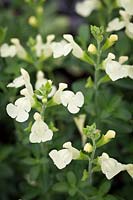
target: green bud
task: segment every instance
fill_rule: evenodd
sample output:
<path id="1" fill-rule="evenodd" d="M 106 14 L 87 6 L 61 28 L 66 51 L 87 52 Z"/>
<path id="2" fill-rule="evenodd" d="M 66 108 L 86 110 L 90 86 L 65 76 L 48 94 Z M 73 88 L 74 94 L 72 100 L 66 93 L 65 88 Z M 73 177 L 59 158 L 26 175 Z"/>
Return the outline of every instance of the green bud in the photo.
<path id="1" fill-rule="evenodd" d="M 102 27 L 92 26 L 91 24 L 91 32 L 94 38 L 100 43 L 103 41 L 104 27 L 100 26 Z"/>
<path id="2" fill-rule="evenodd" d="M 88 77 L 85 87 L 88 88 L 92 88 L 94 84 L 94 82 L 93 82 L 91 77 Z"/>

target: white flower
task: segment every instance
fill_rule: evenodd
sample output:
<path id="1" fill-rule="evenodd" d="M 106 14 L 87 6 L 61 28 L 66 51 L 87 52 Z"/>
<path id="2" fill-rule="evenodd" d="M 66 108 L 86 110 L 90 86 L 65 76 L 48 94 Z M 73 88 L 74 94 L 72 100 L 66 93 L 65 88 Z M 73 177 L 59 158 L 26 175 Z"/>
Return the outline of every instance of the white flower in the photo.
<path id="1" fill-rule="evenodd" d="M 122 20 L 121 20 L 118 18 L 116 18 L 109 22 L 107 29 L 107 32 L 116 31 L 120 30 L 125 27 L 125 32 L 129 38 L 133 39 L 133 23 L 130 22 L 131 18 L 131 14 L 130 16 L 126 11 L 120 10 L 120 12 L 119 12 L 121 16 Z"/>
<path id="2" fill-rule="evenodd" d="M 65 34 L 63 35 L 64 39 L 68 41 L 72 48 L 72 53 L 75 57 L 79 58 L 83 58 L 84 54 L 84 52 L 81 48 L 74 40 L 72 35 L 70 34 Z"/>
<path id="3" fill-rule="evenodd" d="M 18 99 L 15 102 L 15 104 L 9 103 L 6 108 L 6 110 L 9 116 L 12 118 L 17 119 L 15 120 L 19 122 L 23 122 L 26 121 L 29 117 L 29 113 L 31 109 L 31 104 L 28 98 L 26 97 L 22 97 Z"/>
<path id="4" fill-rule="evenodd" d="M 0 49 L 0 53 L 1 57 L 14 57 L 16 54 L 16 49 L 15 45 L 10 45 L 10 46 L 6 43 L 5 43 L 1 45 Z"/>
<path id="5" fill-rule="evenodd" d="M 20 76 L 16 78 L 13 80 L 14 81 L 10 83 L 6 86 L 9 87 L 13 87 L 18 88 L 23 86 L 24 85 L 24 81 L 23 76 Z"/>
<path id="6" fill-rule="evenodd" d="M 52 140 L 53 134 L 53 133 L 49 128 L 45 122 L 41 119 L 41 115 L 39 113 L 35 113 L 34 116 L 35 121 L 33 125 L 32 124 L 31 132 L 29 138 L 30 142 L 33 143 L 37 143 L 44 142 Z"/>
<path id="7" fill-rule="evenodd" d="M 21 72 L 24 82 L 25 87 L 27 90 L 27 94 L 29 99 L 32 105 L 33 104 L 34 104 L 33 94 L 34 96 L 33 88 L 30 82 L 30 77 L 28 73 L 25 69 L 21 68 Z"/>
<path id="8" fill-rule="evenodd" d="M 80 108 L 83 106 L 84 102 L 84 97 L 82 93 L 83 92 L 78 92 L 75 94 L 71 91 L 68 90 L 64 91 L 63 90 L 67 88 L 67 84 L 63 83 L 61 83 L 59 84 L 59 88 L 56 92 L 53 97 L 53 101 L 58 104 L 62 104 L 66 107 L 68 108 L 69 112 L 74 114 L 79 112 Z"/>
<path id="9" fill-rule="evenodd" d="M 133 66 L 129 65 L 124 65 L 123 62 L 125 62 L 127 59 L 127 57 L 123 57 L 123 56 L 119 58 L 119 62 L 115 61 L 114 62 L 115 56 L 115 55 L 111 53 L 109 53 L 107 58 L 106 58 L 104 62 L 105 70 L 108 75 L 111 79 L 113 81 L 115 81 L 122 78 L 128 77 L 133 78 Z"/>
<path id="10" fill-rule="evenodd" d="M 99 6 L 99 0 L 85 0 L 81 2 L 79 2 L 77 3 L 75 8 L 77 13 L 82 16 L 85 17 L 89 16 L 92 12 L 94 10 L 98 8 Z"/>
<path id="11" fill-rule="evenodd" d="M 46 39 L 46 42 L 43 46 L 43 53 L 46 58 L 52 56 L 52 46 L 51 48 L 52 43 L 53 39 L 54 41 L 55 35 L 51 34 L 52 35 L 48 35 Z"/>
<path id="12" fill-rule="evenodd" d="M 84 97 L 82 93 L 83 92 L 77 92 L 75 95 L 72 91 L 66 90 L 68 91 L 63 91 L 61 95 L 61 102 L 64 106 L 68 108 L 69 112 L 73 114 L 78 113 L 81 107 L 83 106 L 84 102 Z"/>
<path id="13" fill-rule="evenodd" d="M 133 164 L 127 164 L 126 167 L 125 167 L 129 175 L 133 178 Z"/>
<path id="14" fill-rule="evenodd" d="M 41 88 L 41 86 L 46 84 L 47 83 L 47 79 L 45 78 L 44 77 L 44 73 L 42 71 L 38 71 L 37 74 L 37 79 L 35 85 L 35 89 L 37 89 L 37 90 Z"/>
<path id="15" fill-rule="evenodd" d="M 133 176 L 133 165 L 131 164 L 126 164 L 128 165 L 122 164 L 116 160 L 112 158 L 111 159 L 107 153 L 103 153 L 102 156 L 99 157 L 99 162 L 101 166 L 101 169 L 103 173 L 108 178 L 106 179 L 111 179 L 116 175 L 122 171 L 126 170 L 129 174 L 129 175 Z"/>
<path id="16" fill-rule="evenodd" d="M 66 42 L 65 40 L 61 40 L 60 42 L 53 42 L 51 46 L 52 47 L 53 55 L 54 58 L 58 58 L 62 56 L 67 56 L 70 52 L 72 49 L 72 45 L 71 44 Z"/>
<path id="17" fill-rule="evenodd" d="M 19 58 L 24 59 L 27 57 L 27 53 L 23 47 L 20 43 L 19 39 L 15 38 L 12 38 L 11 41 L 15 46 L 16 48 L 16 53 Z"/>
<path id="18" fill-rule="evenodd" d="M 40 57 L 42 55 L 43 47 L 44 44 L 43 43 L 42 38 L 40 34 L 39 33 L 36 37 L 36 42 L 35 49 L 37 57 Z"/>
<path id="19" fill-rule="evenodd" d="M 66 167 L 73 159 L 75 160 L 76 158 L 77 160 L 80 155 L 79 149 L 78 151 L 76 148 L 72 147 L 72 146 L 71 142 L 67 142 L 63 144 L 63 147 L 64 149 L 58 151 L 56 150 L 52 150 L 49 154 L 50 158 L 52 159 L 54 163 L 57 167 L 57 168 L 62 169 Z"/>
<path id="20" fill-rule="evenodd" d="M 44 78 L 44 73 L 42 71 L 38 71 L 37 74 L 37 80 L 35 84 L 35 89 L 37 90 L 41 88 L 41 87 L 47 83 L 48 79 Z M 55 87 L 53 84 L 52 89 L 48 96 L 50 98 L 51 97 L 55 94 L 56 90 L 56 85 Z"/>
<path id="21" fill-rule="evenodd" d="M 59 86 L 58 90 L 56 92 L 53 97 L 53 101 L 58 104 L 61 104 L 61 97 L 63 90 L 67 88 L 68 86 L 68 85 L 64 83 L 60 83 Z"/>
<path id="22" fill-rule="evenodd" d="M 107 32 L 116 31 L 120 30 L 125 27 L 125 25 L 124 21 L 120 21 L 120 19 L 118 18 L 114 18 L 113 20 L 109 22 L 107 29 Z"/>
<path id="23" fill-rule="evenodd" d="M 133 0 L 118 0 L 118 2 L 119 6 L 124 8 L 128 14 L 133 15 Z"/>

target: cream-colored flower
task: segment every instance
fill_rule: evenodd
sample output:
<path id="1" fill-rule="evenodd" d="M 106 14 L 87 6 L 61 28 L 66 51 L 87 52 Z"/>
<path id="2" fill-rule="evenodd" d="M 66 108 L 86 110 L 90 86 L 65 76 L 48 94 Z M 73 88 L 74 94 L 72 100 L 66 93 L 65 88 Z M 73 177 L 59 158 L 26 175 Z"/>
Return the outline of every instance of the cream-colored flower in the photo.
<path id="1" fill-rule="evenodd" d="M 0 50 L 0 56 L 4 58 L 7 57 L 14 57 L 16 54 L 16 49 L 15 45 L 10 45 L 10 46 L 6 43 L 5 43 L 1 45 Z"/>
<path id="2" fill-rule="evenodd" d="M 67 106 L 68 111 L 73 114 L 78 113 L 81 107 L 83 106 L 84 102 L 84 97 L 82 93 L 83 92 L 77 92 L 75 95 L 72 91 L 66 90 L 68 91 L 63 91 L 61 95 L 61 102 L 66 108 Z"/>
<path id="3" fill-rule="evenodd" d="M 72 53 L 75 57 L 79 58 L 83 58 L 84 54 L 84 52 L 81 48 L 74 40 L 72 35 L 70 34 L 64 34 L 63 36 L 66 41 L 68 41 L 72 48 Z"/>
<path id="4" fill-rule="evenodd" d="M 50 57 L 51 55 L 52 57 L 52 46 L 51 46 L 53 41 L 55 37 L 55 35 L 51 34 L 50 36 L 49 34 L 46 38 L 46 42 L 43 46 L 43 53 L 46 58 Z"/>
<path id="5" fill-rule="evenodd" d="M 67 142 L 63 144 L 63 147 L 64 149 L 58 151 L 56 150 L 52 150 L 49 154 L 50 158 L 51 158 L 58 169 L 62 169 L 66 167 L 73 159 L 75 160 L 76 158 L 77 160 L 80 155 L 79 149 L 78 151 L 76 148 L 72 147 L 72 146 L 71 142 Z"/>
<path id="6" fill-rule="evenodd" d="M 89 16 L 92 12 L 94 10 L 98 9 L 100 5 L 99 0 L 83 0 L 85 1 L 79 2 L 77 3 L 75 8 L 77 13 L 82 16 L 85 17 Z"/>
<path id="7" fill-rule="evenodd" d="M 62 56 L 67 56 L 70 52 L 72 49 L 72 48 L 71 44 L 66 42 L 65 40 L 61 40 L 60 42 L 53 42 L 51 46 L 52 47 L 53 55 L 54 58 L 58 58 Z"/>
<path id="8" fill-rule="evenodd" d="M 133 66 L 129 65 L 124 65 L 123 62 L 125 62 L 127 59 L 127 57 L 121 57 L 119 58 L 119 62 L 115 61 L 114 62 L 115 56 L 115 55 L 111 53 L 109 53 L 107 58 L 105 59 L 104 64 L 105 70 L 108 75 L 111 79 L 113 81 L 115 81 L 122 78 L 128 77 L 133 78 Z"/>
<path id="9" fill-rule="evenodd" d="M 125 168 L 130 176 L 133 178 L 133 164 L 127 164 L 125 167 Z"/>
<path id="10" fill-rule="evenodd" d="M 12 38 L 11 41 L 14 45 L 16 49 L 16 54 L 19 58 L 24 59 L 27 57 L 27 53 L 23 46 L 21 45 L 19 39 L 17 38 Z"/>
<path id="11" fill-rule="evenodd" d="M 22 97 L 18 99 L 15 102 L 15 104 L 9 103 L 6 108 L 6 110 L 8 114 L 11 118 L 16 119 L 16 121 L 21 122 L 22 122 L 26 121 L 29 117 L 29 113 L 31 109 L 31 104 L 28 98 L 26 97 Z"/>
<path id="12" fill-rule="evenodd" d="M 42 55 L 43 51 L 43 44 L 44 46 L 41 35 L 39 33 L 36 37 L 36 40 L 35 49 L 37 57 L 40 57 Z"/>
<path id="13" fill-rule="evenodd" d="M 103 173 L 108 178 L 106 179 L 111 179 L 116 175 L 122 171 L 125 171 L 126 170 L 132 178 L 133 176 L 133 164 L 122 164 L 113 158 L 110 158 L 108 154 L 107 153 L 103 153 L 102 156 L 99 157 L 99 164 L 101 165 L 101 169 Z"/>
<path id="14" fill-rule="evenodd" d="M 21 74 L 23 78 L 25 87 L 27 90 L 27 94 L 30 101 L 33 106 L 34 102 L 33 95 L 34 95 L 33 88 L 30 82 L 30 78 L 29 74 L 25 69 L 21 68 Z"/>
<path id="15" fill-rule="evenodd" d="M 57 104 L 61 104 L 61 97 L 63 90 L 67 88 L 69 86 L 65 83 L 60 83 L 59 86 L 58 90 L 56 92 L 53 97 L 53 101 Z"/>
<path id="16" fill-rule="evenodd" d="M 129 38 L 133 39 L 133 23 L 131 22 L 130 21 L 132 16 L 127 13 L 126 11 L 120 10 L 120 12 L 119 12 L 121 16 L 122 20 L 121 20 L 118 18 L 116 18 L 109 22 L 107 29 L 107 32 L 116 31 L 123 29 L 125 26 L 125 32 Z"/>
<path id="17" fill-rule="evenodd" d="M 33 143 L 37 143 L 44 142 L 52 140 L 53 134 L 53 132 L 49 129 L 47 125 L 42 119 L 40 114 L 39 113 L 35 113 L 34 115 L 34 119 L 35 121 L 32 126 L 31 131 L 29 138 L 30 142 Z"/>
<path id="18" fill-rule="evenodd" d="M 20 77 L 15 78 L 12 82 L 7 85 L 7 87 L 13 87 L 18 88 L 23 86 L 24 85 L 24 81 L 23 76 L 18 76 Z"/>
<path id="19" fill-rule="evenodd" d="M 131 0 L 118 0 L 118 4 L 119 6 L 124 8 L 128 14 L 133 15 L 133 1 Z"/>

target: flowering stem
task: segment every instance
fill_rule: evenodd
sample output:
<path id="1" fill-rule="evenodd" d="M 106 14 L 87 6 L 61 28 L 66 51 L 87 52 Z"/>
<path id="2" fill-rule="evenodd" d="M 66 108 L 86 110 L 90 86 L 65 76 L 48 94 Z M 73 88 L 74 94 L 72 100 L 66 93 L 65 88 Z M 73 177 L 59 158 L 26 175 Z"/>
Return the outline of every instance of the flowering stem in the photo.
<path id="1" fill-rule="evenodd" d="M 101 42 L 97 41 L 97 60 L 95 65 L 94 80 L 94 101 L 95 105 L 96 117 L 98 113 L 98 108 L 97 97 L 97 93 L 99 86 L 98 81 L 99 83 L 99 67 L 101 55 L 101 50 L 100 43 Z"/>
<path id="2" fill-rule="evenodd" d="M 93 148 L 93 150 L 89 159 L 88 173 L 89 175 L 89 184 L 92 185 L 92 177 L 93 171 L 92 171 L 94 156 L 95 156 L 96 146 L 95 140 L 96 139 L 92 138 Z"/>
<path id="3" fill-rule="evenodd" d="M 43 121 L 44 119 L 44 113 L 46 106 L 43 104 L 42 106 L 41 113 L 40 113 Z"/>

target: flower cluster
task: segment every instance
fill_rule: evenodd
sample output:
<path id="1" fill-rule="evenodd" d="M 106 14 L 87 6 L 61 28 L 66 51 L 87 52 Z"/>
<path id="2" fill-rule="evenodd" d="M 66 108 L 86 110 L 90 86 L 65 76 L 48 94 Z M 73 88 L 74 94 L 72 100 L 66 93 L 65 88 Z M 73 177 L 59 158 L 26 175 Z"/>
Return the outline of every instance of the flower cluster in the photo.
<path id="1" fill-rule="evenodd" d="M 7 112 L 9 116 L 15 119 L 19 122 L 25 122 L 29 117 L 29 113 L 32 107 L 33 108 L 38 109 L 38 104 L 39 106 L 41 102 L 43 108 L 43 103 L 47 108 L 47 98 L 51 98 L 55 105 L 61 104 L 68 108 L 69 112 L 74 113 L 72 114 L 78 113 L 81 107 L 83 106 L 84 102 L 84 97 L 82 93 L 80 91 L 75 94 L 71 91 L 68 90 L 64 91 L 68 86 L 64 83 L 60 83 L 59 85 L 59 89 L 57 91 L 55 86 L 53 85 L 52 87 L 52 81 L 45 78 L 44 79 L 44 74 L 42 71 L 38 71 L 37 74 L 37 79 L 35 84 L 35 88 L 36 90 L 34 91 L 32 86 L 30 82 L 30 77 L 28 73 L 25 69 L 22 68 L 21 71 L 21 76 L 20 76 L 16 78 L 12 82 L 7 85 L 7 87 L 13 87 L 18 88 L 24 86 L 24 90 L 23 88 L 20 92 L 20 94 L 24 96 L 16 100 L 14 104 L 13 103 L 9 103 L 6 108 Z M 37 111 L 34 115 L 34 119 L 35 121 L 32 126 L 31 128 L 31 132 L 29 138 L 30 142 L 32 143 L 36 143 L 45 142 L 51 140 L 53 136 L 53 132 L 49 129 L 47 124 L 43 121 L 43 119 L 40 114 Z M 45 102 L 44 100 L 45 97 Z M 37 108 L 36 106 L 37 103 Z"/>
<path id="2" fill-rule="evenodd" d="M 133 15 L 133 1 L 131 0 L 119 0 L 118 3 L 119 6 L 123 8 L 124 8 L 124 10 L 120 10 L 119 12 L 120 16 L 120 18 L 117 17 L 110 21 L 107 28 L 107 32 L 118 31 L 124 28 L 125 26 L 125 32 L 129 38 L 133 39 L 133 22 L 132 24 L 131 19 Z"/>

